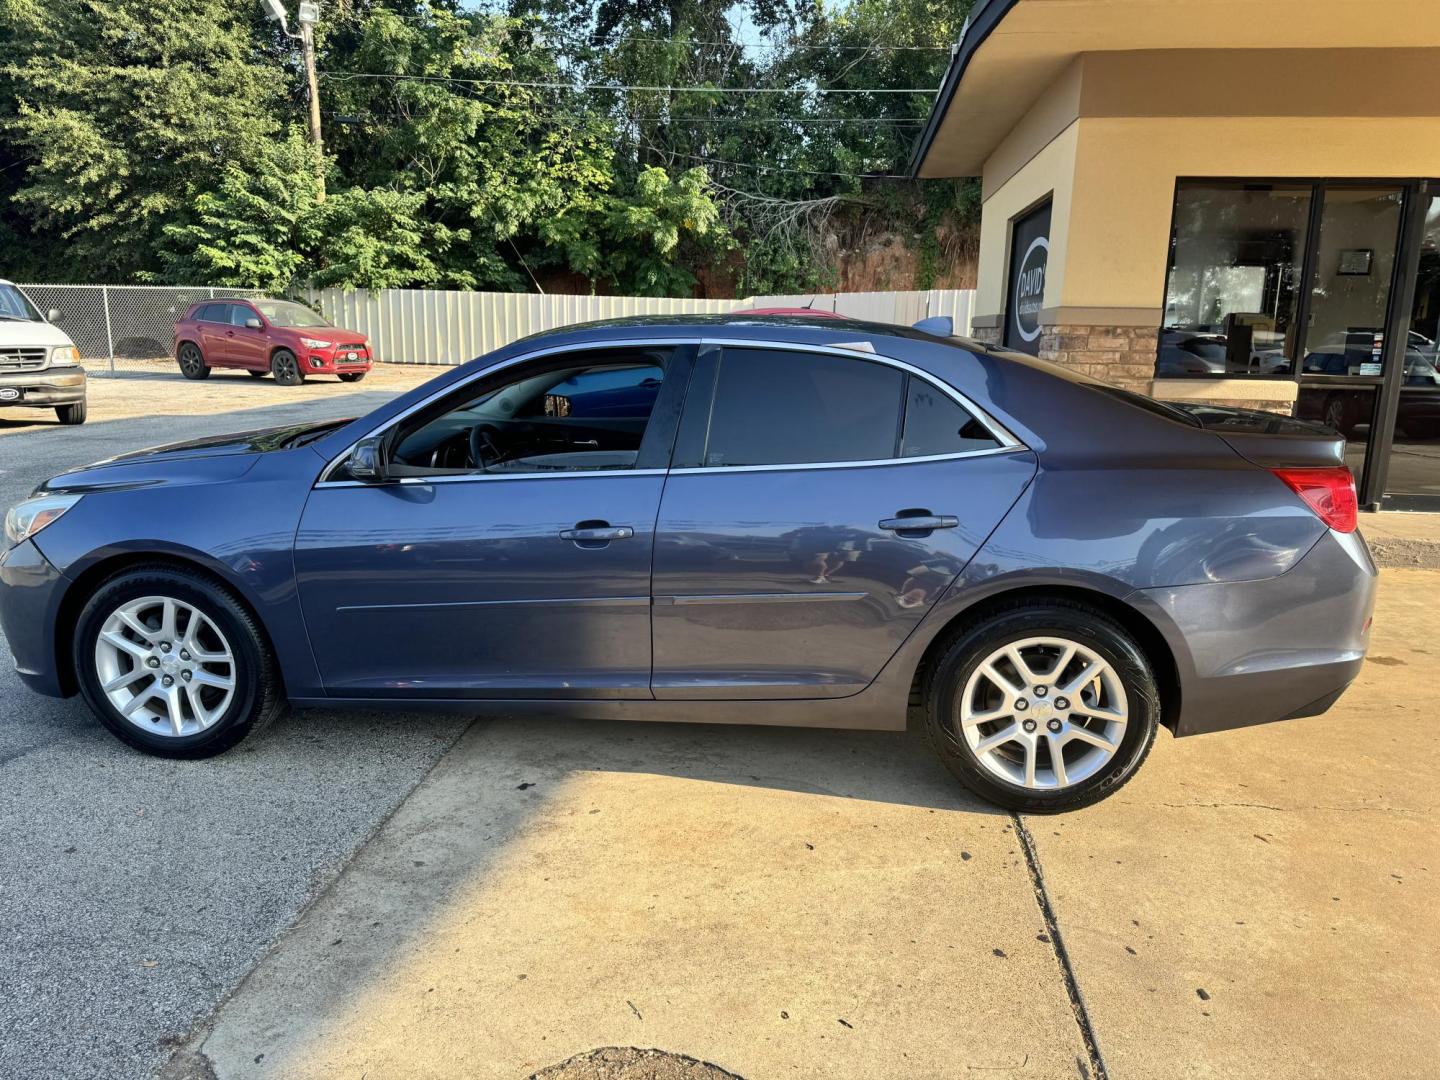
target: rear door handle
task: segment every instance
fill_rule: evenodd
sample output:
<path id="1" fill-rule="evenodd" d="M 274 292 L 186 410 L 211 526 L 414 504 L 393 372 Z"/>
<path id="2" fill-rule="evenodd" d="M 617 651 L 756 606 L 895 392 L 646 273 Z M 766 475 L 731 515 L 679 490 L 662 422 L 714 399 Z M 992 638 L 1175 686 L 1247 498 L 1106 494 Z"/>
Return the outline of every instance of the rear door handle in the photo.
<path id="1" fill-rule="evenodd" d="M 570 529 L 562 530 L 559 534 L 560 538 L 573 541 L 579 548 L 604 548 L 612 541 L 633 538 L 634 528 L 627 526 L 612 526 L 603 521 L 582 521 Z"/>
<path id="2" fill-rule="evenodd" d="M 885 519 L 878 523 L 881 530 L 894 531 L 900 535 L 925 534 L 938 529 L 958 528 L 959 524 L 958 516 L 919 514 L 911 516 L 901 516 Z"/>

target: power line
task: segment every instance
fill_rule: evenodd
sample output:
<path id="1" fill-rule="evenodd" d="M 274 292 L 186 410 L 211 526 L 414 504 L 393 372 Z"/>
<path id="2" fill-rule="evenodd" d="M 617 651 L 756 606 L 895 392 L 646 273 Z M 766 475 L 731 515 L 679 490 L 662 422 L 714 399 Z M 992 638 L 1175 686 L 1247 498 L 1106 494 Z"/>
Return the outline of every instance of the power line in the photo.
<path id="1" fill-rule="evenodd" d="M 660 154 L 685 158 L 707 164 L 719 165 L 785 174 L 812 176 L 822 176 L 851 179 L 913 179 L 907 174 L 895 174 L 864 172 L 845 172 L 801 169 L 730 161 L 678 151 L 659 148 L 647 142 L 651 149 Z"/>
<path id="2" fill-rule="evenodd" d="M 817 87 L 736 87 L 680 86 L 589 83 L 580 82 L 570 83 L 517 80 L 493 80 L 383 73 L 323 71 L 320 75 L 338 81 L 365 79 L 460 84 L 480 86 L 567 90 L 574 91 L 640 91 L 674 93 L 690 92 L 703 93 L 738 94 L 936 94 L 935 88 L 876 88 L 872 89 Z"/>
<path id="3" fill-rule="evenodd" d="M 948 44 L 898 45 L 876 43 L 865 45 L 835 45 L 802 43 L 786 40 L 777 41 L 759 40 L 698 40 L 654 36 L 626 35 L 605 38 L 603 42 L 584 42 L 589 47 L 631 42 L 685 45 L 695 47 L 770 49 L 778 51 L 856 51 L 860 52 L 897 51 L 948 52 L 953 48 Z M 403 21 L 420 23 L 433 22 L 433 15 L 405 15 L 387 11 L 388 17 Z M 344 22 L 361 22 L 367 17 L 357 12 L 338 20 Z M 487 17 L 495 13 L 479 11 L 461 11 L 458 17 L 475 16 Z M 542 36 L 538 39 L 553 47 L 562 44 Z"/>
<path id="4" fill-rule="evenodd" d="M 513 112 L 509 115 L 541 119 L 573 121 L 600 120 L 620 123 L 633 122 L 712 124 L 732 124 L 742 126 L 769 125 L 815 125 L 861 123 L 873 126 L 922 126 L 928 121 L 924 118 L 878 118 L 856 117 L 833 118 L 765 117 L 766 118 L 724 117 L 611 115 L 602 113 L 584 114 L 546 113 L 527 110 L 522 113 Z M 370 111 L 357 112 L 336 110 L 325 115 L 383 119 L 413 119 L 410 114 L 390 112 L 386 113 Z"/>

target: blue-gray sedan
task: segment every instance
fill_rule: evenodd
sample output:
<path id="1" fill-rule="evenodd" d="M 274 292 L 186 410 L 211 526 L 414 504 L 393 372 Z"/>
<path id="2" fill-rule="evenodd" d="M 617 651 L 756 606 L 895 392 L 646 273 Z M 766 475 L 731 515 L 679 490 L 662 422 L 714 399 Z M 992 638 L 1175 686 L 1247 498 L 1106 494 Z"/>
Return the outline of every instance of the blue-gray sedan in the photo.
<path id="1" fill-rule="evenodd" d="M 130 745 L 157 755 L 192 758 L 223 752 L 293 705 L 435 707 L 641 719 L 901 730 L 914 699 L 938 756 L 970 789 L 1003 806 L 1042 813 L 1088 805 L 1120 787 L 1145 759 L 1160 724 L 1182 735 L 1319 713 L 1336 700 L 1363 663 L 1376 573 L 1356 526 L 1355 490 L 1334 431 L 1270 414 L 1153 402 L 1045 362 L 915 330 L 854 322 L 755 317 L 621 321 L 533 336 L 438 377 L 361 419 L 226 436 L 130 454 L 53 478 L 9 514 L 0 577 L 0 618 L 23 680 L 46 695 L 82 695 L 104 725 Z"/>

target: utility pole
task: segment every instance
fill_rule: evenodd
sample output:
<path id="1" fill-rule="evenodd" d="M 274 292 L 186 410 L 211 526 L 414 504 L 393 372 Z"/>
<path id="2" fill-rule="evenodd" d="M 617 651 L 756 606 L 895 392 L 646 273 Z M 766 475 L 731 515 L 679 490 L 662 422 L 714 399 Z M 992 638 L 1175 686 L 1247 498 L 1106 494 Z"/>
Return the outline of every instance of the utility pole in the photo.
<path id="1" fill-rule="evenodd" d="M 301 0 L 298 8 L 299 34 L 289 31 L 283 0 L 262 0 L 269 16 L 279 22 L 286 36 L 300 41 L 308 91 L 308 126 L 315 158 L 316 179 L 318 187 L 317 202 L 325 202 L 325 163 L 314 42 L 314 27 L 319 19 L 319 3 L 312 0 Z"/>

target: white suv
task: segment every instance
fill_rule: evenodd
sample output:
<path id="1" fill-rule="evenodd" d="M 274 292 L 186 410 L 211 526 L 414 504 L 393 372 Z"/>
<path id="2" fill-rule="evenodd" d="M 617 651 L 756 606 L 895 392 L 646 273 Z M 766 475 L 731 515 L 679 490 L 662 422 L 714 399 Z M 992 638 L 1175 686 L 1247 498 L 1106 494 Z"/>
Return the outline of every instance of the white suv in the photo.
<path id="1" fill-rule="evenodd" d="M 0 280 L 0 407 L 54 408 L 61 424 L 82 424 L 86 418 L 86 372 L 79 364 L 80 355 L 71 338 L 53 324 L 59 313 L 52 311 L 44 317 L 24 292 L 11 282 Z"/>

